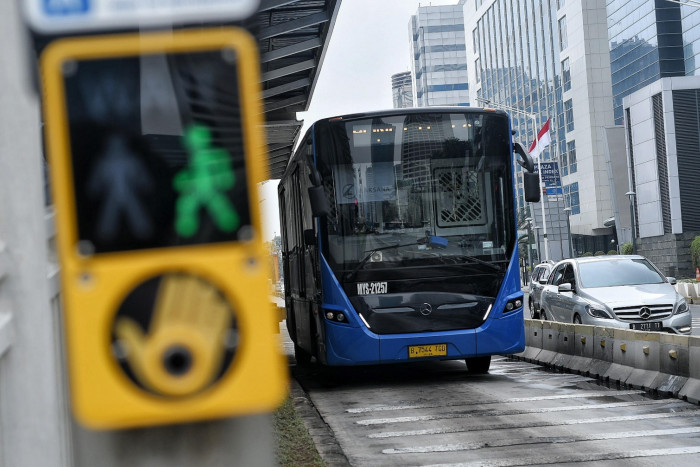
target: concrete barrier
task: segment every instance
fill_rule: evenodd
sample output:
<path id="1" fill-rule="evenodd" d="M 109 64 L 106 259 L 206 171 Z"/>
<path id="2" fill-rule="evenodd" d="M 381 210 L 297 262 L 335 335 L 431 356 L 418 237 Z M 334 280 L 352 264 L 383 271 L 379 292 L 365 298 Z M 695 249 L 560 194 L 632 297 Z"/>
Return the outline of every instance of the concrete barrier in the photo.
<path id="1" fill-rule="evenodd" d="M 594 326 L 593 335 L 593 360 L 589 371 L 589 375 L 595 377 L 604 379 L 604 376 L 612 364 L 612 350 L 614 346 L 614 329 L 605 327 Z"/>
<path id="2" fill-rule="evenodd" d="M 679 397 L 687 399 L 687 400 L 696 404 L 700 404 L 700 337 L 690 337 L 688 340 L 688 356 L 689 378 L 687 382 L 679 392 Z"/>
<path id="3" fill-rule="evenodd" d="M 680 397 L 696 404 L 700 403 L 700 337 L 684 336 L 664 333 L 639 331 L 525 319 L 526 350 L 515 357 L 560 369 L 564 369 L 628 386 Z"/>
<path id="4" fill-rule="evenodd" d="M 574 325 L 573 352 L 569 365 L 569 370 L 588 376 L 593 363 L 594 333 L 594 327 L 587 325 L 578 325 Z"/>
<path id="5" fill-rule="evenodd" d="M 536 361 L 538 354 L 542 351 L 543 345 L 543 321 L 539 320 L 526 320 L 525 330 L 526 350 L 518 355 L 527 361 Z"/>

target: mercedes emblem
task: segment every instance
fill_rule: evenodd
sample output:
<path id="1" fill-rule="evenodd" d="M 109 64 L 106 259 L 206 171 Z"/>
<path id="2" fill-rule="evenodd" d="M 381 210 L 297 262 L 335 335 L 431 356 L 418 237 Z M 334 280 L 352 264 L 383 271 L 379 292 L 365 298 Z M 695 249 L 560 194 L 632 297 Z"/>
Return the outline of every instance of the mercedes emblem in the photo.
<path id="1" fill-rule="evenodd" d="M 432 310 L 432 306 L 428 303 L 425 303 L 420 306 L 420 313 L 425 316 L 427 316 L 431 314 Z"/>
<path id="2" fill-rule="evenodd" d="M 645 320 L 648 320 L 651 316 L 651 312 L 650 308 L 646 307 L 642 307 L 640 310 L 640 317 Z"/>

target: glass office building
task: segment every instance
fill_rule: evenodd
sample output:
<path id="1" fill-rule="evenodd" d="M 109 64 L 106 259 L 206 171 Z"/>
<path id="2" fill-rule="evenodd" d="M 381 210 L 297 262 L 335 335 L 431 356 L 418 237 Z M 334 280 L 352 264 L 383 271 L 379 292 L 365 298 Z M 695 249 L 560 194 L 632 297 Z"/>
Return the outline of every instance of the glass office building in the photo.
<path id="1" fill-rule="evenodd" d="M 664 77 L 683 76 L 687 74 L 695 74 L 696 53 L 700 53 L 693 37 L 700 34 L 698 7 L 682 7 L 678 4 L 663 0 L 607 0 L 607 14 L 615 124 L 623 124 L 622 98 Z M 689 41 L 684 60 L 683 35 L 684 28 L 688 31 L 687 37 Z M 686 17 L 681 19 L 681 9 Z"/>
<path id="2" fill-rule="evenodd" d="M 536 133 L 550 117 L 552 143 L 542 154 L 543 160 L 558 161 L 562 178 L 563 206 L 571 208 L 571 228 L 575 249 L 578 253 L 612 249 L 613 230 L 605 226 L 605 221 L 612 216 L 612 202 L 604 158 L 604 127 L 613 125 L 613 114 L 605 2 L 587 2 L 579 0 L 469 0 L 464 5 L 464 11 L 471 101 L 478 106 L 510 109 L 517 140 L 527 145 L 533 141 Z M 516 164 L 518 208 L 525 208 L 522 184 L 522 169 Z M 558 201 L 553 196 L 548 202 Z"/>
<path id="3" fill-rule="evenodd" d="M 396 108 L 404 108 L 413 107 L 413 95 L 412 76 L 410 71 L 398 73 L 391 76 L 393 107 Z"/>
<path id="4" fill-rule="evenodd" d="M 411 47 L 411 71 L 413 76 L 414 92 L 414 107 L 461 105 L 469 105 L 464 20 L 462 6 L 466 0 L 461 0 L 458 5 L 444 6 L 421 6 L 409 21 L 409 35 Z"/>

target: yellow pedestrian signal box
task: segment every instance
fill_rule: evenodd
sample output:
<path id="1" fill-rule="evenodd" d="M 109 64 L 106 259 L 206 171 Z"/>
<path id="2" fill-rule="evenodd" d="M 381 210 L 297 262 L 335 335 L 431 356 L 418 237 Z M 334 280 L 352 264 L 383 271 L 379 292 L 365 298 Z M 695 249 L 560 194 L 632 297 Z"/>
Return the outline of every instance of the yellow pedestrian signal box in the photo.
<path id="1" fill-rule="evenodd" d="M 262 129 L 258 62 L 255 42 L 248 33 L 235 27 L 214 30 L 106 36 L 65 39 L 50 44 L 41 57 L 46 138 L 58 229 L 57 238 L 61 262 L 65 328 L 72 403 L 76 418 L 89 427 L 104 429 L 174 423 L 272 411 L 287 393 L 286 369 L 274 329 L 277 323 L 268 295 L 268 269 L 262 241 L 256 186 L 266 178 L 266 155 Z"/>

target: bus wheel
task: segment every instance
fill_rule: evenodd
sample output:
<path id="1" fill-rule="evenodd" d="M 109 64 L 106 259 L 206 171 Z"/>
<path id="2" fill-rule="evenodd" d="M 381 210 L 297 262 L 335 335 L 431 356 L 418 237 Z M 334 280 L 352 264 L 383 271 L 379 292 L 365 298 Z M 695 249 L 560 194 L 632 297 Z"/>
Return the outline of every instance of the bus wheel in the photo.
<path id="1" fill-rule="evenodd" d="M 469 373 L 478 374 L 484 374 L 488 373 L 490 366 L 491 360 L 491 356 L 487 356 L 483 357 L 470 358 L 466 359 L 466 363 Z"/>
<path id="2" fill-rule="evenodd" d="M 311 354 L 299 346 L 295 342 L 294 347 L 294 352 L 295 358 L 297 365 L 304 366 L 308 366 L 310 363 L 312 358 Z"/>

